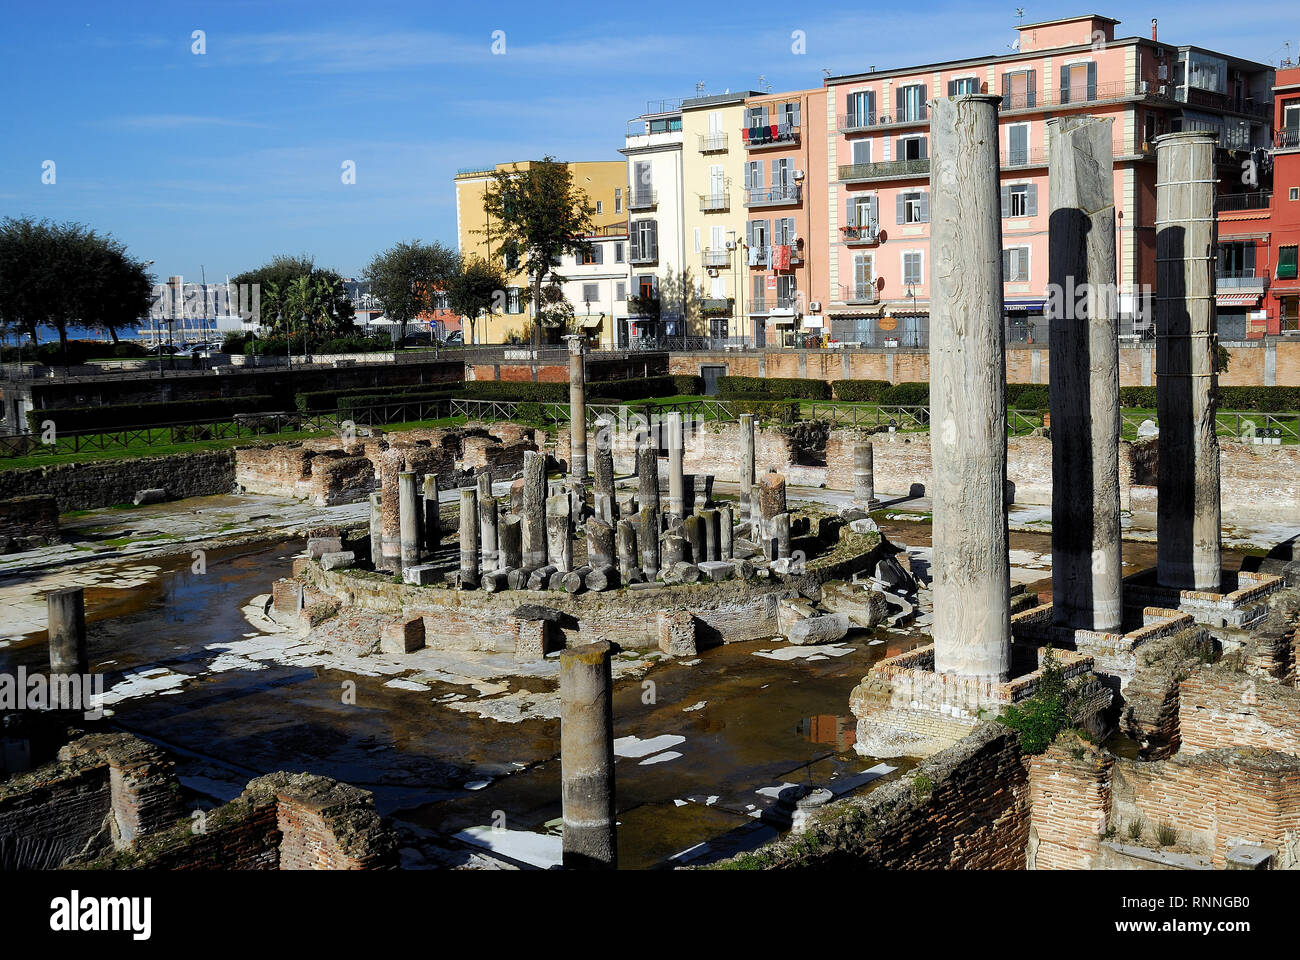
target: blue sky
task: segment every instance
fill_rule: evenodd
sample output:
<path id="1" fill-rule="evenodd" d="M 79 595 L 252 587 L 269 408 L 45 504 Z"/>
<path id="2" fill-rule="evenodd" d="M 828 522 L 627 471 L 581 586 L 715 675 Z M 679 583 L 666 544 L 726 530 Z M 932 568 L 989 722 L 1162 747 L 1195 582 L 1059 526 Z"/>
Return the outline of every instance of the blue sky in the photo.
<path id="1" fill-rule="evenodd" d="M 396 241 L 417 238 L 455 244 L 455 170 L 552 153 L 563 159 L 618 159 L 626 122 L 654 98 L 691 96 L 701 80 L 710 92 L 757 87 L 760 73 L 775 91 L 819 85 L 826 71 L 841 73 L 1006 51 L 1014 37 L 1015 5 L 914 1 L 900 4 L 753 2 L 706 6 L 684 0 L 603 3 L 279 2 L 7 3 L 0 49 L 4 86 L 4 148 L 0 153 L 0 214 L 78 220 L 115 235 L 158 274 L 220 280 L 278 253 L 306 253 L 346 274 L 358 273 L 373 253 Z M 1148 35 L 1150 18 L 1159 17 L 1161 38 L 1272 62 L 1300 50 L 1300 20 L 1293 0 L 1251 0 L 1246 4 L 1188 1 L 1094 8 L 1122 20 L 1119 35 Z M 1026 23 L 1089 11 L 1078 1 L 1026 5 Z M 341 183 L 343 161 L 355 162 L 356 184 Z M 493 31 L 505 31 L 505 54 L 492 54 Z M 806 54 L 791 52 L 795 29 L 806 34 Z M 205 54 L 192 53 L 194 30 L 204 30 Z M 46 160 L 54 161 L 55 183 L 41 183 Z"/>

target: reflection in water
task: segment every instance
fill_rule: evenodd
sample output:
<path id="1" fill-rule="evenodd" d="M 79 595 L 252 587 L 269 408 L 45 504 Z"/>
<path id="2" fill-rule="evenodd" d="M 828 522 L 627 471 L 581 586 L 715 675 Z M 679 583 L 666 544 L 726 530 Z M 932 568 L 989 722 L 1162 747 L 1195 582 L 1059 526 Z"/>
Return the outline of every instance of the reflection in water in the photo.
<path id="1" fill-rule="evenodd" d="M 795 728 L 800 736 L 812 743 L 834 745 L 837 752 L 844 753 L 851 751 L 856 740 L 856 718 L 851 715 L 832 715 L 825 714 L 802 718 Z"/>

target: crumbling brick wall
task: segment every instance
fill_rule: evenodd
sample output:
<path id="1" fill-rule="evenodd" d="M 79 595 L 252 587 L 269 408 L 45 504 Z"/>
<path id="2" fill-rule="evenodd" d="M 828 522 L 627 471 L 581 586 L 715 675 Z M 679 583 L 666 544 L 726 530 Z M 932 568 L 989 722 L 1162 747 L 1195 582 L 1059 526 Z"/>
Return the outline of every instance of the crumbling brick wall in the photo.
<path id="1" fill-rule="evenodd" d="M 1108 827 L 1111 801 L 1111 770 L 1116 758 L 1076 735 L 1066 733 L 1044 753 L 1031 758 L 1029 764 L 1029 789 L 1032 825 L 1029 843 L 1030 857 L 1027 866 L 1031 869 L 1090 869 L 1096 866 L 1101 840 Z"/>
<path id="2" fill-rule="evenodd" d="M 1018 734 L 998 724 L 985 722 L 953 746 L 923 762 L 909 774 L 864 796 L 826 805 L 811 820 L 803 838 L 786 838 L 753 854 L 742 854 L 723 865 L 741 868 L 806 869 L 1023 869 L 1030 828 L 1028 772 L 1019 750 Z"/>
<path id="3" fill-rule="evenodd" d="M 280 870 L 361 870 L 396 866 L 396 844 L 375 811 L 373 795 L 366 791 L 331 779 L 303 774 L 275 773 L 253 782 L 250 787 L 264 787 L 273 791 L 277 801 L 277 821 L 280 834 L 279 865 Z"/>
<path id="4" fill-rule="evenodd" d="M 159 457 L 131 457 L 0 471 L 0 499 L 39 494 L 52 495 L 60 512 L 96 508 L 132 502 L 136 492 L 143 489 L 162 488 L 171 499 L 229 494 L 234 486 L 235 451 L 218 450 Z"/>
<path id="5" fill-rule="evenodd" d="M 0 501 L 0 554 L 59 543 L 58 510 L 56 498 L 48 494 L 34 494 Z"/>
<path id="6" fill-rule="evenodd" d="M 321 452 L 301 444 L 276 444 L 271 446 L 239 448 L 235 452 L 235 482 L 248 493 L 290 497 L 302 499 L 312 494 L 311 463 Z"/>
<path id="7" fill-rule="evenodd" d="M 375 486 L 374 464 L 364 456 L 326 455 L 316 457 L 312 462 L 311 477 L 311 499 L 314 504 L 323 506 L 361 501 L 366 499 Z"/>
<path id="8" fill-rule="evenodd" d="M 1300 756 L 1300 690 L 1234 671 L 1229 666 L 1218 665 L 1200 669 L 1183 681 L 1180 687 L 1179 724 L 1183 755 L 1190 755 L 1232 746 L 1272 749 Z"/>

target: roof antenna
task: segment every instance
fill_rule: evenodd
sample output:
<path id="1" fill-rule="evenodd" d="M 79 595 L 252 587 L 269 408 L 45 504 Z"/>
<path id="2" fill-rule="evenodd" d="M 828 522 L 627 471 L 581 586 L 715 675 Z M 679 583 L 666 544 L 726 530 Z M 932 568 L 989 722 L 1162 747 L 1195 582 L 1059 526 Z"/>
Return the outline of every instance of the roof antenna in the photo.
<path id="1" fill-rule="evenodd" d="M 1018 26 L 1023 26 L 1024 12 L 1024 8 L 1016 8 L 1016 14 L 1018 18 Z"/>

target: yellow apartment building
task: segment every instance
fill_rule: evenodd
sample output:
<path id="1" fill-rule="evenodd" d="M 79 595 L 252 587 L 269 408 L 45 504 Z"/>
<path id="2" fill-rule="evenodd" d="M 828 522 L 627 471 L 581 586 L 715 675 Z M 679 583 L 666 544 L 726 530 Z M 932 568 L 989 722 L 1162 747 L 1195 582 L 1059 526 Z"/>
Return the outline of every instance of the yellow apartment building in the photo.
<path id="1" fill-rule="evenodd" d="M 516 164 L 507 162 L 486 168 L 460 170 L 455 177 L 458 250 L 462 256 L 476 255 L 488 260 L 497 258 L 506 269 L 509 282 L 506 310 L 481 319 L 475 324 L 474 341 L 480 343 L 504 343 L 512 334 L 521 335 L 532 311 L 524 307 L 520 295 L 521 290 L 528 287 L 528 277 L 505 261 L 498 250 L 489 250 L 487 234 L 488 224 L 483 202 L 494 172 L 514 169 L 527 170 L 531 161 L 521 161 Z M 621 159 L 608 161 L 581 161 L 568 163 L 574 186 L 584 191 L 595 211 L 592 218 L 597 234 L 626 228 L 627 163 Z"/>

